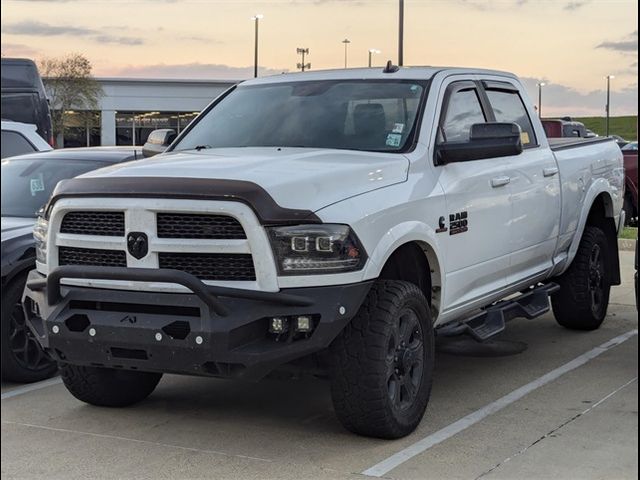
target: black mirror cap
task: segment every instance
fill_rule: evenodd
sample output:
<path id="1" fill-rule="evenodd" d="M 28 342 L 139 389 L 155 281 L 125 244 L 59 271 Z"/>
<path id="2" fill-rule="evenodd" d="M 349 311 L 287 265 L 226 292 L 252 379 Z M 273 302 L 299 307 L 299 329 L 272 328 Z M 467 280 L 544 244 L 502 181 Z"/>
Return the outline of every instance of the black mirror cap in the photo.
<path id="1" fill-rule="evenodd" d="M 520 127 L 514 123 L 493 123 L 472 124 L 470 140 L 466 142 L 445 142 L 436 147 L 436 164 L 441 165 L 453 162 L 459 162 L 518 155 L 523 151 Z"/>
<path id="2" fill-rule="evenodd" d="M 177 135 L 174 129 L 157 129 L 150 133 L 146 143 L 143 145 L 142 153 L 144 157 L 150 157 L 158 154 L 164 152 L 175 139 Z"/>

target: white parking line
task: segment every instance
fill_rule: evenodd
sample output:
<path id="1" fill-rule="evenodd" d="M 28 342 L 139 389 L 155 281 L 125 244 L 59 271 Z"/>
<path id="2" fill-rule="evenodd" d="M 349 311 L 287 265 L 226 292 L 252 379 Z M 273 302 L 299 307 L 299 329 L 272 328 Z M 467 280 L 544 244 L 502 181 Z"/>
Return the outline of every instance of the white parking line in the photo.
<path id="1" fill-rule="evenodd" d="M 61 377 L 56 377 L 50 379 L 30 384 L 23 387 L 17 388 L 1 394 L 1 400 L 3 400 L 17 396 L 26 393 L 44 388 L 62 383 Z"/>
<path id="2" fill-rule="evenodd" d="M 638 334 L 638 330 L 634 329 L 614 338 L 527 384 L 430 435 L 420 440 L 362 472 L 365 476 L 380 477 L 386 474 L 403 463 L 475 424 L 522 398 L 533 391 L 555 380 L 561 376 L 579 367 L 625 341 Z"/>

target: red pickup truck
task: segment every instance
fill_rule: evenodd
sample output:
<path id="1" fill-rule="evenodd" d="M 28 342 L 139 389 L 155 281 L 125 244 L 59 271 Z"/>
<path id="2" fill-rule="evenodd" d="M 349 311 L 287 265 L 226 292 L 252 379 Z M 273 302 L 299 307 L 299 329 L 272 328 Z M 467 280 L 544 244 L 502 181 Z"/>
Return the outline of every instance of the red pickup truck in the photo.
<path id="1" fill-rule="evenodd" d="M 627 144 L 621 149 L 624 156 L 625 180 L 625 190 L 624 209 L 626 213 L 626 224 L 633 224 L 637 223 L 638 213 L 638 143 L 635 141 Z"/>

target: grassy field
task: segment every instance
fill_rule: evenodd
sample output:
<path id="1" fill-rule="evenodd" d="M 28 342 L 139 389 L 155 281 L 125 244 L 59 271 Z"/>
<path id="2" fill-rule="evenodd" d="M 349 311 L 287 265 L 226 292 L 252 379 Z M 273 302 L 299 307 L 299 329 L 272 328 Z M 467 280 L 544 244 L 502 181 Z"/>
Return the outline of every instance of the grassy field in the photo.
<path id="1" fill-rule="evenodd" d="M 624 228 L 620 233 L 619 238 L 628 239 L 634 239 L 638 238 L 638 230 L 637 228 L 629 227 L 624 227 Z"/>
<path id="2" fill-rule="evenodd" d="M 627 140 L 637 140 L 637 126 L 638 118 L 636 114 L 635 116 L 630 116 L 610 117 L 610 133 L 613 134 L 619 135 Z M 600 135 L 605 135 L 605 117 L 575 117 L 574 120 L 584 123 L 587 128 Z"/>

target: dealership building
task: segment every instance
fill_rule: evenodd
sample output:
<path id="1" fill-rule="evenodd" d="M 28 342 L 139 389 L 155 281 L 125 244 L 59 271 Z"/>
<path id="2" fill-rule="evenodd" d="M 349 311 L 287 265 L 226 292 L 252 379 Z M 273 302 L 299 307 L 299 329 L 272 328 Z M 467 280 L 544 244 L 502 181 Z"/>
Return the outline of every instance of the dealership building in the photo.
<path id="1" fill-rule="evenodd" d="M 128 145 L 143 145 L 150 132 L 159 128 L 174 128 L 179 134 L 198 113 L 216 97 L 237 82 L 216 80 L 191 80 L 124 78 L 96 78 L 104 92 L 99 101 L 98 110 L 92 111 L 72 110 L 65 118 L 64 139 L 58 138 L 56 143 L 66 147 Z"/>

